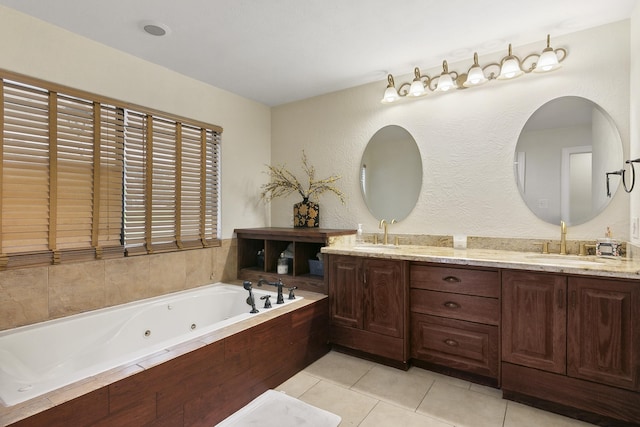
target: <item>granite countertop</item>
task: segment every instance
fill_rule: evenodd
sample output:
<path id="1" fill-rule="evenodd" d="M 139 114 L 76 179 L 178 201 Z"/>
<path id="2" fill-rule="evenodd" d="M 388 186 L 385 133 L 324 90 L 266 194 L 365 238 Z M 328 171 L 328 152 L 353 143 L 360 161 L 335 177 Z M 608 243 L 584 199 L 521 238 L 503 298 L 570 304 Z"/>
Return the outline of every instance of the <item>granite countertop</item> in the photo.
<path id="1" fill-rule="evenodd" d="M 484 249 L 454 249 L 450 247 L 445 247 L 410 245 L 382 245 L 367 244 L 360 246 L 347 245 L 322 247 L 321 253 L 402 260 L 448 264 L 452 265 L 502 268 L 561 273 L 631 279 L 640 279 L 640 260 L 628 258 L 610 258 L 591 256 L 563 255 Z"/>

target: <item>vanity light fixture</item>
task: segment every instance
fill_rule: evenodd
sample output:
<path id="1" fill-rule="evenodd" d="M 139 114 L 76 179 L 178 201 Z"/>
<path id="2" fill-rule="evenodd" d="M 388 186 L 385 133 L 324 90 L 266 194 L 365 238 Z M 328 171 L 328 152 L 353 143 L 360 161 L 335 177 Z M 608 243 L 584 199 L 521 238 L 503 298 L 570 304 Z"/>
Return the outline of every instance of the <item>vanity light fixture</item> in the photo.
<path id="1" fill-rule="evenodd" d="M 466 73 L 459 73 L 455 71 L 449 71 L 447 61 L 443 61 L 443 71 L 439 76 L 431 77 L 427 75 L 422 75 L 418 67 L 414 69 L 414 81 L 403 83 L 396 89 L 392 73 L 387 76 L 388 84 L 381 103 L 393 103 L 404 97 L 416 98 L 424 96 L 432 92 L 446 92 L 455 89 L 464 89 L 482 85 L 491 80 L 509 80 L 531 72 L 542 73 L 559 69 L 567 54 L 567 50 L 563 48 L 551 48 L 550 43 L 550 35 L 547 35 L 547 41 L 546 46 L 541 53 L 533 53 L 521 59 L 512 53 L 512 44 L 508 45 L 508 53 L 498 62 L 480 66 L 478 59 L 478 54 L 474 52 L 473 64 Z"/>

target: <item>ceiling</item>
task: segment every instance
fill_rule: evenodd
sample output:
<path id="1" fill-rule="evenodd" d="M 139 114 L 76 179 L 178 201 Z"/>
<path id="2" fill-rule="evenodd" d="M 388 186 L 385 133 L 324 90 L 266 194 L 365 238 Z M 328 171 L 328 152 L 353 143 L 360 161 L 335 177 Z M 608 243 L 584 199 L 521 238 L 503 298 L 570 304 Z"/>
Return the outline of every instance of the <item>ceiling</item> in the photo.
<path id="1" fill-rule="evenodd" d="M 416 65 L 422 69 L 437 67 L 445 59 L 451 62 L 468 59 L 471 65 L 474 50 L 480 55 L 505 50 L 509 42 L 516 46 L 539 42 L 542 50 L 548 32 L 553 37 L 629 18 L 638 0 L 497 0 L 489 1 L 447 0 L 161 0 L 0 0 L 0 4 L 15 9 L 76 33 L 204 82 L 270 106 L 274 106 L 380 80 L 381 94 L 386 84 L 386 74 L 410 74 Z M 161 37 L 150 35 L 141 29 L 148 20 L 167 27 L 167 34 Z"/>

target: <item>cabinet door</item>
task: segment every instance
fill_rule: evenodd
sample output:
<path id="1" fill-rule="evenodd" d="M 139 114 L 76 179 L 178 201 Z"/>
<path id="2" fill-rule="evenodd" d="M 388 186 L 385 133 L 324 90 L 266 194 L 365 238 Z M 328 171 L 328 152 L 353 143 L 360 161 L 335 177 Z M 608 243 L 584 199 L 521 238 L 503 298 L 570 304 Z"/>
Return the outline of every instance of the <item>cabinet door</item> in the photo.
<path id="1" fill-rule="evenodd" d="M 404 337 L 403 327 L 405 314 L 404 296 L 406 292 L 404 288 L 406 281 L 404 277 L 405 271 L 403 262 L 388 260 L 380 260 L 366 259 L 364 263 L 364 329 L 371 332 L 400 338 Z"/>
<path id="2" fill-rule="evenodd" d="M 638 366 L 640 354 L 638 347 L 640 346 L 638 312 L 640 308 L 640 285 L 632 282 L 573 277 L 569 282 L 568 349 L 568 375 L 633 390 L 639 390 L 639 375 Z"/>
<path id="3" fill-rule="evenodd" d="M 566 374 L 566 277 L 540 273 L 504 271 L 502 283 L 502 360 L 513 363 L 557 373 Z"/>
<path id="4" fill-rule="evenodd" d="M 331 320 L 332 324 L 362 329 L 363 325 L 362 304 L 363 306 L 363 292 L 361 270 L 361 259 L 356 257 L 330 255 L 329 258 L 329 287 L 328 291 L 330 300 L 331 314 Z"/>

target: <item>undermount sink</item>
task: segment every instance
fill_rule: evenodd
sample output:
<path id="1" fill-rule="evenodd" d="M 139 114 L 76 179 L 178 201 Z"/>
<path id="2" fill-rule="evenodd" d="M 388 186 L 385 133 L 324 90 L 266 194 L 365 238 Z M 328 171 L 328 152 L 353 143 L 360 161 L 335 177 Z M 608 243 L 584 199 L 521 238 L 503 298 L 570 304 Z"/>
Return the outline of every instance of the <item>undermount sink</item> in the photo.
<path id="1" fill-rule="evenodd" d="M 373 249 L 398 249 L 399 247 L 398 245 L 388 244 L 378 244 L 368 243 L 364 243 L 362 244 L 358 244 L 354 246 L 354 249 L 368 249 L 366 250 Z"/>
<path id="2" fill-rule="evenodd" d="M 550 254 L 538 254 L 526 257 L 532 260 L 541 261 L 553 262 L 554 264 L 565 265 L 588 266 L 600 265 L 605 262 L 604 260 L 591 257 L 580 257 L 568 255 Z"/>

